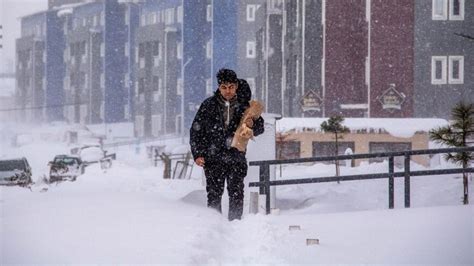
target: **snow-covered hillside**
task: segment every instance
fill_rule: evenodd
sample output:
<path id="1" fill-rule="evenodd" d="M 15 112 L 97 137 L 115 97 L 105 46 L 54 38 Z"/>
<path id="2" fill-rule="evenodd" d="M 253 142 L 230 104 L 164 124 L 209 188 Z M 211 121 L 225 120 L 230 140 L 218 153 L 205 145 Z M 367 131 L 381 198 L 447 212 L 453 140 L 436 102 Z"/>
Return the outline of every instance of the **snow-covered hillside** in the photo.
<path id="1" fill-rule="evenodd" d="M 287 186 L 278 187 L 276 193 L 279 212 L 271 215 L 249 214 L 246 202 L 244 217 L 241 221 L 228 222 L 225 216 L 206 208 L 206 197 L 200 169 L 195 168 L 191 180 L 163 180 L 163 166 L 153 167 L 142 148 L 138 155 L 134 146 L 111 150 L 117 153 L 117 160 L 110 169 L 104 170 L 93 164 L 76 181 L 47 185 L 40 180 L 48 172 L 47 163 L 57 154 L 67 152 L 70 147 L 57 140 L 36 140 L 14 148 L 4 144 L 0 153 L 0 158 L 26 156 L 31 163 L 36 183 L 30 190 L 17 187 L 0 187 L 0 264 L 65 264 L 92 263 L 217 265 L 228 264 L 331 264 L 335 263 L 354 264 L 405 264 L 474 265 L 474 207 L 461 205 L 462 180 L 454 176 L 424 177 L 412 178 L 412 209 L 403 209 L 403 180 L 396 180 L 396 209 L 388 211 L 387 180 L 382 180 Z M 332 174 L 333 166 L 318 164 L 313 166 L 304 165 L 283 169 L 283 176 L 294 177 Z M 387 168 L 384 162 L 351 169 L 342 167 L 342 173 L 377 172 Z M 319 239 L 320 245 L 306 245 L 306 239 Z M 289 225 L 299 225 L 301 230 L 289 231 Z"/>

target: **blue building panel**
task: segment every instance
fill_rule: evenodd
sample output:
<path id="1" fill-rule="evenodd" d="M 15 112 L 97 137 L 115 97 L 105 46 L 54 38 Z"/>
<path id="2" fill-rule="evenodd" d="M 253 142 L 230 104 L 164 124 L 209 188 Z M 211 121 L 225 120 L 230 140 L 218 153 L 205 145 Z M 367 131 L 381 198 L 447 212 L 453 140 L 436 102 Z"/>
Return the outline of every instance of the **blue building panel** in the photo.
<path id="1" fill-rule="evenodd" d="M 47 12 L 47 27 L 46 50 L 46 57 L 47 61 L 46 70 L 46 87 L 45 96 L 46 106 L 51 106 L 46 109 L 47 121 L 53 121 L 64 120 L 63 115 L 62 106 L 64 103 L 64 94 L 63 81 L 65 74 L 65 69 L 64 65 L 63 52 L 65 48 L 65 38 L 63 30 L 63 19 L 59 17 L 55 11 Z"/>
<path id="2" fill-rule="evenodd" d="M 237 1 L 233 0 L 217 0 L 213 2 L 213 57 L 213 73 L 215 73 L 221 68 L 227 68 L 236 70 L 237 64 L 237 40 L 238 14 Z M 213 84 L 215 88 L 217 85 L 217 81 L 213 78 Z"/>
<path id="3" fill-rule="evenodd" d="M 199 105 L 206 97 L 206 80 L 211 76 L 210 64 L 210 60 L 206 58 L 206 42 L 211 39 L 211 24 L 206 19 L 207 0 L 197 0 L 195 1 L 184 1 L 183 14 L 183 22 L 184 26 L 183 35 L 183 61 L 185 65 L 184 70 L 183 92 L 184 114 L 184 130 L 189 129 L 195 114 Z"/>
<path id="4" fill-rule="evenodd" d="M 105 56 L 104 60 L 105 70 L 105 99 L 104 108 L 105 122 L 108 123 L 120 122 L 124 120 L 124 110 L 125 98 L 126 96 L 124 82 L 125 74 L 128 69 L 124 51 L 125 49 L 125 43 L 127 40 L 127 30 L 124 19 L 124 7 L 113 0 L 105 0 Z"/>
<path id="5" fill-rule="evenodd" d="M 134 4 L 135 5 L 128 5 L 129 23 L 128 37 L 129 47 L 128 46 L 129 62 L 127 63 L 128 71 L 129 75 L 128 84 L 125 84 L 126 96 L 125 100 L 129 107 L 129 114 L 132 119 L 135 115 L 134 96 L 135 98 L 134 83 L 137 75 L 136 70 L 134 63 L 136 60 L 135 56 L 136 42 L 139 24 L 140 16 L 140 10 L 139 6 Z"/>

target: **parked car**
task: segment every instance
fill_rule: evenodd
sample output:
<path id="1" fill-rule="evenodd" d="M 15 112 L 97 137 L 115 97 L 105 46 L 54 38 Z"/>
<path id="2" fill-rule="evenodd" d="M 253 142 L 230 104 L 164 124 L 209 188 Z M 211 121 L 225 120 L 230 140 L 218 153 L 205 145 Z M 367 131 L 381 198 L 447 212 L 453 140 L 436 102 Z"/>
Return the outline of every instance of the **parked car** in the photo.
<path id="1" fill-rule="evenodd" d="M 56 155 L 53 161 L 49 162 L 50 170 L 50 174 L 49 181 L 51 182 L 63 180 L 65 179 L 76 180 L 77 176 L 78 176 L 84 173 L 84 164 L 80 157 L 72 155 Z"/>
<path id="2" fill-rule="evenodd" d="M 111 154 L 107 154 L 107 151 L 103 150 L 100 145 L 85 145 L 80 147 L 77 147 L 71 150 L 71 153 L 80 156 L 85 166 L 95 163 L 100 163 L 102 168 L 109 168 L 112 164 L 112 160 L 116 159 L 115 153 Z"/>
<path id="3" fill-rule="evenodd" d="M 0 160 L 0 185 L 15 185 L 26 186 L 32 183 L 32 173 L 31 168 L 26 158 L 21 158 L 5 160 Z"/>

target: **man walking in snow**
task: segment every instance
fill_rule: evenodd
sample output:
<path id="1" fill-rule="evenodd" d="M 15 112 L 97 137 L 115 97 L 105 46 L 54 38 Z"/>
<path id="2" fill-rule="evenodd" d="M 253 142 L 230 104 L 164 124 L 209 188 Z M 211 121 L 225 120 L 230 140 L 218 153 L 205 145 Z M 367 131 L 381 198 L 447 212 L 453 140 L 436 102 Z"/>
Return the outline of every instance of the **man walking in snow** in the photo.
<path id="1" fill-rule="evenodd" d="M 225 181 L 227 181 L 227 188 L 229 196 L 229 209 L 228 220 L 241 219 L 243 209 L 244 187 L 244 178 L 247 174 L 248 168 L 245 153 L 231 146 L 232 141 L 237 128 L 246 109 L 249 105 L 248 103 L 249 97 L 245 94 L 246 99 L 238 99 L 237 94 L 239 80 L 235 72 L 229 69 L 220 69 L 216 76 L 219 87 L 215 94 L 204 101 L 201 105 L 194 119 L 190 132 L 190 143 L 193 156 L 196 164 L 204 168 L 206 178 L 207 206 L 221 212 L 221 199 L 223 194 Z M 258 117 L 258 119 L 249 119 L 245 121 L 246 125 L 253 130 L 253 135 L 256 136 L 262 134 L 264 130 L 264 121 L 262 117 Z"/>

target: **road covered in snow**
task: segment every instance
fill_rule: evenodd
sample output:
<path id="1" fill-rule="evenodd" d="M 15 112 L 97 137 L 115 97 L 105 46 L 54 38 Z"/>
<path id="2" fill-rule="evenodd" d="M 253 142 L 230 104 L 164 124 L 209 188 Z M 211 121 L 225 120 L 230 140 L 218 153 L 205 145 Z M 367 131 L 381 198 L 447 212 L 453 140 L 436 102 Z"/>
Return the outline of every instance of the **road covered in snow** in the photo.
<path id="1" fill-rule="evenodd" d="M 280 212 L 272 215 L 249 214 L 246 201 L 244 219 L 230 222 L 222 215 L 206 208 L 206 198 L 200 170 L 195 168 L 193 178 L 186 180 L 164 180 L 162 176 L 163 166 L 154 167 L 144 154 L 137 155 L 132 147 L 117 150 L 117 160 L 110 169 L 105 170 L 96 165 L 89 166 L 84 174 L 74 182 L 63 182 L 49 185 L 41 181 L 47 170 L 47 163 L 54 155 L 68 150 L 67 145 L 47 142 L 34 142 L 7 151 L 9 155 L 26 156 L 33 168 L 35 183 L 31 188 L 0 187 L 0 264 L 78 264 L 89 263 L 112 264 L 183 264 L 188 265 L 257 264 L 328 264 L 333 263 L 356 264 L 405 264 L 474 265 L 474 207 L 461 205 L 462 180 L 453 176 L 413 178 L 412 194 L 413 208 L 403 209 L 402 186 L 396 184 L 396 210 L 387 210 L 387 182 L 380 180 L 283 187 L 277 189 L 277 202 Z M 304 172 L 328 171 L 334 167 L 323 165 L 293 167 L 285 170 L 286 174 L 300 175 Z M 319 239 L 319 245 L 306 245 L 307 239 Z M 375 172 L 377 165 L 364 165 L 363 169 Z M 300 230 L 289 230 L 289 225 L 300 225 Z M 341 172 L 362 170 L 343 168 Z"/>

